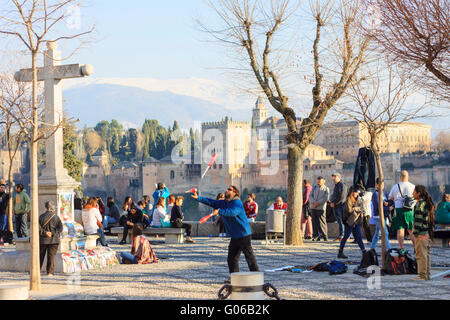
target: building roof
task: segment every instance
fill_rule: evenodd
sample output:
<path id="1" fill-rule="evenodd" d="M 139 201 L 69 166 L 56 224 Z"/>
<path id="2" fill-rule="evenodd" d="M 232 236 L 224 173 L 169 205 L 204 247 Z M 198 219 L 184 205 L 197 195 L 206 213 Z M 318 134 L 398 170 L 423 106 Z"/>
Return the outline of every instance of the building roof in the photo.
<path id="1" fill-rule="evenodd" d="M 150 156 L 151 157 L 149 157 L 142 161 L 144 163 L 159 163 L 160 161 L 155 158 Z"/>

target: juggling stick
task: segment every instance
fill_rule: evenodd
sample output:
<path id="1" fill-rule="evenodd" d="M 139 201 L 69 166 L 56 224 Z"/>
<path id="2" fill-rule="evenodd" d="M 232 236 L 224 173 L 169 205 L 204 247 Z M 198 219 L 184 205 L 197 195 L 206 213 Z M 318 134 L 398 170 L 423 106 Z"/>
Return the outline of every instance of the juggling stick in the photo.
<path id="1" fill-rule="evenodd" d="M 214 154 L 207 168 L 203 174 L 201 178 L 202 181 L 203 179 L 204 178 L 206 174 L 213 165 L 217 159 L 218 155 L 217 153 L 215 154 Z"/>
<path id="2" fill-rule="evenodd" d="M 215 215 L 213 214 L 209 214 L 211 215 L 206 216 L 200 220 L 200 224 L 204 224 L 205 223 L 211 218 Z"/>

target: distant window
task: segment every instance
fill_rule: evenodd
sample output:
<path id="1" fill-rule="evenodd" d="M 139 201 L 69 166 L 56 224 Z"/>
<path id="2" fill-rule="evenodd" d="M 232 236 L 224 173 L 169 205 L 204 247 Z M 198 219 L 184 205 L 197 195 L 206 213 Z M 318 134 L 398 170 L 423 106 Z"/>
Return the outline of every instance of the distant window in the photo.
<path id="1" fill-rule="evenodd" d="M 170 179 L 173 180 L 175 179 L 175 172 L 173 171 L 171 171 L 170 175 Z"/>

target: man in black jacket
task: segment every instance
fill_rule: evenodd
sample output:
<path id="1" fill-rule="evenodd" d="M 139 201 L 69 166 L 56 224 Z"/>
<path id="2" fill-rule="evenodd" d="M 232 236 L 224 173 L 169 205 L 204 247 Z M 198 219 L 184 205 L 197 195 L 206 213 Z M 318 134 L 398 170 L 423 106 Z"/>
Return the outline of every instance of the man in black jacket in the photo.
<path id="1" fill-rule="evenodd" d="M 182 196 L 176 198 L 175 204 L 172 209 L 171 214 L 171 223 L 173 228 L 182 228 L 186 229 L 186 236 L 187 234 L 186 241 L 188 243 L 194 243 L 196 242 L 191 239 L 192 226 L 191 224 L 183 223 L 184 217 L 183 213 L 182 212 L 182 206 L 184 199 Z"/>
<path id="2" fill-rule="evenodd" d="M 39 217 L 39 224 L 40 246 L 40 265 L 41 269 L 47 252 L 47 274 L 53 277 L 55 256 L 56 256 L 60 242 L 60 235 L 63 230 L 63 225 L 60 219 L 56 213 L 55 204 L 51 201 L 47 201 L 45 205 L 46 212 Z"/>
<path id="3" fill-rule="evenodd" d="M 1 183 L 0 188 L 0 231 L 2 231 L 7 230 L 8 226 L 8 211 L 7 213 L 9 199 L 9 195 L 6 191 L 6 185 Z"/>
<path id="4" fill-rule="evenodd" d="M 341 241 L 344 235 L 343 215 L 344 207 L 348 191 L 346 186 L 341 179 L 341 174 L 336 172 L 332 176 L 333 180 L 335 184 L 333 192 L 330 199 L 330 204 L 331 208 L 333 208 L 336 219 L 339 226 L 339 237 L 334 241 Z"/>

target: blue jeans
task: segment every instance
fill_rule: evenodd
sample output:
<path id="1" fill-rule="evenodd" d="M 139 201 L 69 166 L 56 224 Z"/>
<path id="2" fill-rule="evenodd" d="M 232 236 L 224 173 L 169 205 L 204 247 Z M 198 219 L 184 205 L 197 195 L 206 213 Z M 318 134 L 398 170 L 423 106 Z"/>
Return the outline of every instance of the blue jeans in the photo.
<path id="1" fill-rule="evenodd" d="M 134 255 L 129 252 L 122 252 L 121 254 L 122 260 L 127 260 L 133 263 L 134 264 L 138 264 L 138 263 Z"/>
<path id="2" fill-rule="evenodd" d="M 378 241 L 380 237 L 381 229 L 381 223 L 380 219 L 376 219 L 377 223 L 376 226 L 376 230 L 372 240 L 371 249 L 375 249 L 377 245 Z M 387 249 L 390 250 L 391 248 L 391 246 L 389 240 L 389 232 L 387 226 L 387 219 L 385 219 L 385 225 L 386 241 Z"/>
<path id="3" fill-rule="evenodd" d="M 7 230 L 8 226 L 8 215 L 6 214 L 4 215 L 0 215 L 0 231 L 2 231 Z"/>
<path id="4" fill-rule="evenodd" d="M 119 220 L 118 220 L 113 217 L 109 216 L 105 216 L 103 223 L 103 226 L 105 230 L 108 226 L 108 224 L 112 224 L 119 223 Z"/>
<path id="5" fill-rule="evenodd" d="M 341 206 L 334 208 L 334 210 L 337 221 L 339 228 L 339 237 L 337 238 L 342 238 L 344 235 L 344 230 L 343 215 L 344 208 L 343 205 L 339 205 Z"/>
<path id="6" fill-rule="evenodd" d="M 101 236 L 99 237 L 101 238 L 97 239 L 97 246 L 99 242 L 100 242 L 102 246 L 107 247 L 108 245 L 106 241 L 105 235 L 102 229 L 99 229 L 98 228 L 96 236 L 97 235 Z"/>
<path id="7" fill-rule="evenodd" d="M 354 227 L 350 227 L 346 224 L 344 224 L 344 230 L 345 228 L 344 237 L 340 244 L 340 248 L 341 252 L 343 250 L 348 239 L 352 233 L 353 233 L 360 248 L 364 252 L 365 248 L 362 238 L 361 230 L 359 225 L 355 225 Z"/>

